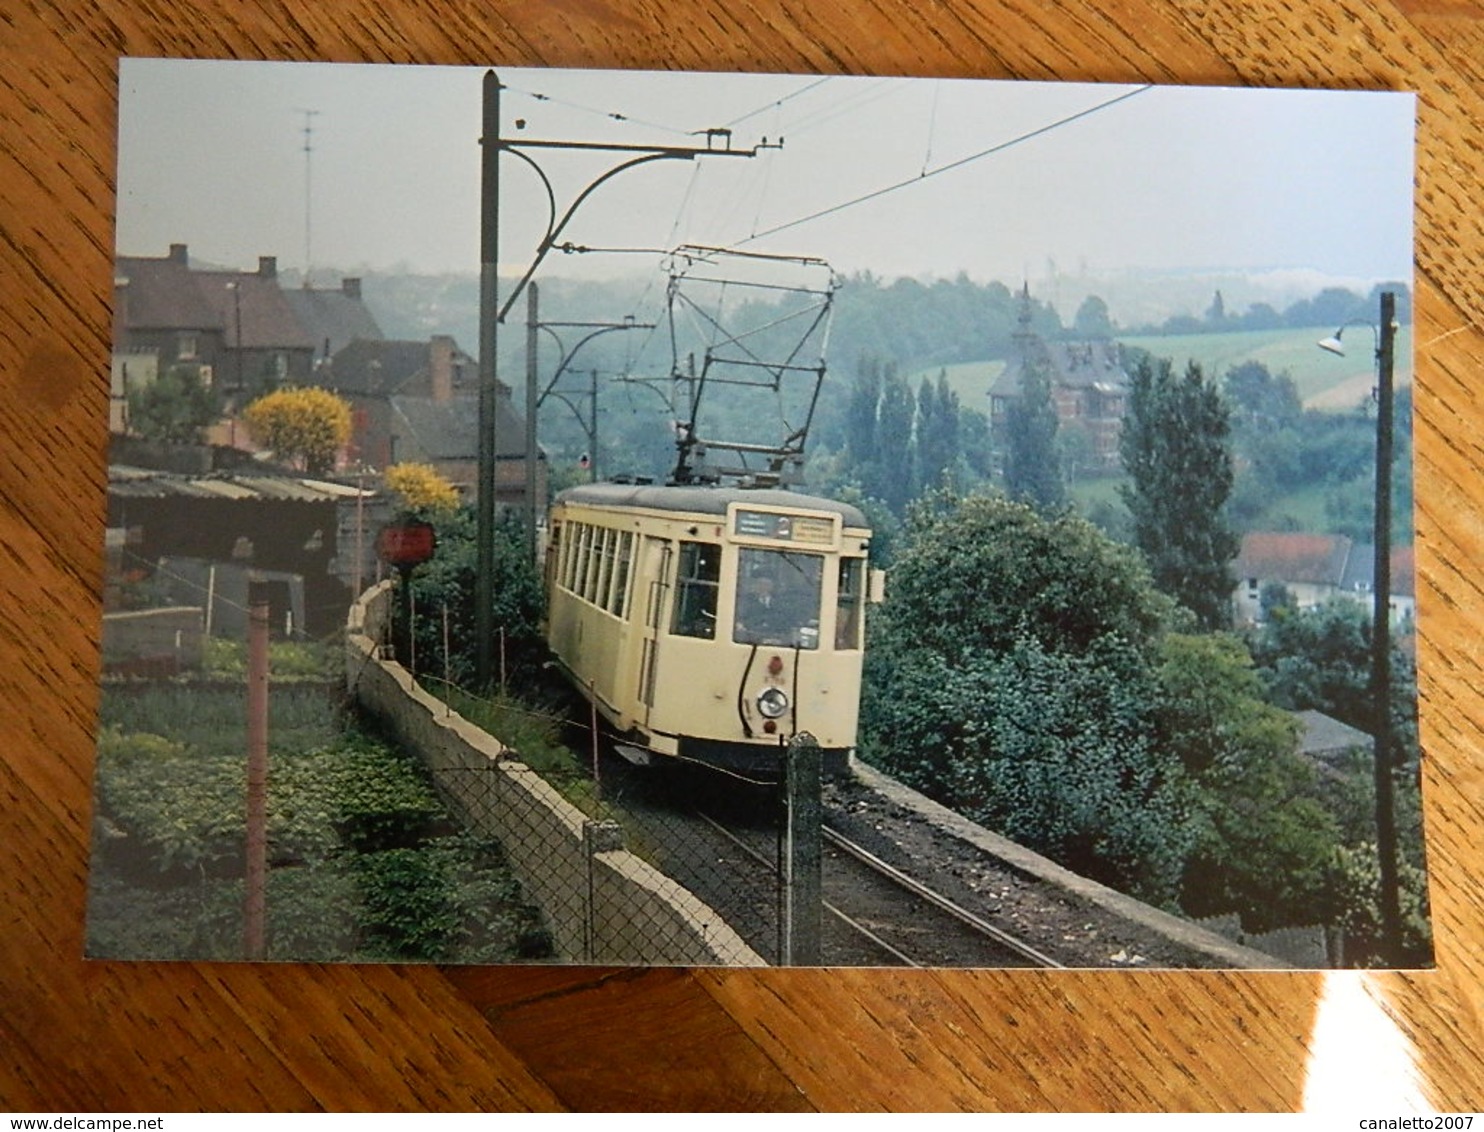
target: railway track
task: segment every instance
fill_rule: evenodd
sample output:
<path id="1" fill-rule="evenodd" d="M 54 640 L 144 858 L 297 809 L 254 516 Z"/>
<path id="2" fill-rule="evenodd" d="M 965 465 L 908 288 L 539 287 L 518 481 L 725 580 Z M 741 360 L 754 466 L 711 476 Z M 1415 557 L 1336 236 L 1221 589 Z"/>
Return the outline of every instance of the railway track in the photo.
<path id="1" fill-rule="evenodd" d="M 824 920 L 821 961 L 828 966 L 905 966 L 1062 967 L 1058 960 L 884 861 L 828 825 L 822 831 L 826 849 L 823 860 Z M 760 865 L 771 870 L 777 862 L 765 852 L 710 816 L 697 814 L 702 821 Z"/>

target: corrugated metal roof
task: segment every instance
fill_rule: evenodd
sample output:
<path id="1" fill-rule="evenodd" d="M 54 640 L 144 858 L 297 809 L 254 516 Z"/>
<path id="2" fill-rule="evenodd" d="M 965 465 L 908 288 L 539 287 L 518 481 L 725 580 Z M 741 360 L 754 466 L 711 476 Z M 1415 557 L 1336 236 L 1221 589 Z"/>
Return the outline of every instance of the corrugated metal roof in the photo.
<path id="1" fill-rule="evenodd" d="M 113 464 L 109 469 L 109 491 L 112 496 L 132 498 L 188 498 L 233 501 L 269 500 L 314 503 L 331 502 L 359 496 L 373 497 L 377 492 L 350 485 L 306 478 L 228 473 L 194 476 Z"/>

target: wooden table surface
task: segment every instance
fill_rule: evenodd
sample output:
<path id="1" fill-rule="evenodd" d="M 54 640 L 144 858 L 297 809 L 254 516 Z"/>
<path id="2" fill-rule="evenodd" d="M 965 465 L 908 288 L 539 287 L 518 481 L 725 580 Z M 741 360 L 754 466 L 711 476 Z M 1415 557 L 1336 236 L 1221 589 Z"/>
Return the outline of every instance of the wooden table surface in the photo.
<path id="1" fill-rule="evenodd" d="M 1484 1005 L 1484 821 L 1480 739 L 1484 537 L 1484 416 L 1469 389 L 1484 379 L 1484 245 L 1476 204 L 1484 158 L 1484 9 L 1463 0 L 491 0 L 126 0 L 0 0 L 0 758 L 0 1110 L 363 1109 L 662 1109 L 1295 1110 L 1321 1075 L 1352 1074 L 1352 1106 L 1371 1093 L 1447 1109 L 1484 1109 L 1479 1011 Z M 1437 970 L 1410 974 L 1078 973 L 356 967 L 88 963 L 81 960 L 102 567 L 117 63 L 119 55 L 427 63 L 717 69 L 1415 90 L 1418 94 L 1416 408 L 1423 747 Z M 1356 1073 L 1361 1056 L 1316 1039 L 1337 1006 L 1370 1021 L 1363 1049 L 1395 1042 L 1395 1073 Z"/>

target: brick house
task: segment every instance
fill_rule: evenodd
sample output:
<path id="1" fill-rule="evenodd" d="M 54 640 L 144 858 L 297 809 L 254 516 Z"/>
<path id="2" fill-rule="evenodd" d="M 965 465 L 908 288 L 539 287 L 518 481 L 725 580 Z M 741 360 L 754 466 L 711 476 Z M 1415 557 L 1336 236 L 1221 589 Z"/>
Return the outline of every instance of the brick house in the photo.
<path id="1" fill-rule="evenodd" d="M 991 448 L 996 462 L 1003 464 L 1010 407 L 1021 397 L 1026 373 L 1035 366 L 1047 374 L 1060 437 L 1081 437 L 1080 442 L 1063 447 L 1077 457 L 1077 466 L 1067 470 L 1073 475 L 1117 473 L 1121 465 L 1119 445 L 1129 392 L 1129 377 L 1124 369 L 1119 345 L 1111 339 L 1048 342 L 1032 330 L 1029 288 L 1023 290 L 1018 332 L 1014 335 L 1015 351 L 989 390 Z"/>
<path id="2" fill-rule="evenodd" d="M 193 269 L 186 244 L 172 244 L 166 257 L 120 257 L 116 259 L 112 428 L 127 432 L 127 394 L 177 365 L 195 366 L 226 398 L 229 412 L 264 391 L 283 384 L 307 382 L 312 373 L 321 325 L 302 318 L 279 284 L 276 257 L 262 256 L 255 272 Z M 375 323 L 363 306 L 355 324 L 362 329 Z M 358 282 L 345 296 L 360 307 Z M 346 311 L 339 312 L 340 322 L 349 321 Z"/>
<path id="3" fill-rule="evenodd" d="M 478 434 L 478 363 L 445 334 L 425 342 L 357 339 L 336 353 L 328 366 L 321 367 L 313 380 L 350 401 L 353 419 L 352 460 L 380 470 L 397 463 L 429 463 L 471 499 L 477 488 Z M 525 500 L 525 419 L 512 406 L 509 387 L 501 383 L 497 400 L 497 494 L 500 502 L 514 504 Z M 537 499 L 546 498 L 545 456 L 537 449 Z"/>

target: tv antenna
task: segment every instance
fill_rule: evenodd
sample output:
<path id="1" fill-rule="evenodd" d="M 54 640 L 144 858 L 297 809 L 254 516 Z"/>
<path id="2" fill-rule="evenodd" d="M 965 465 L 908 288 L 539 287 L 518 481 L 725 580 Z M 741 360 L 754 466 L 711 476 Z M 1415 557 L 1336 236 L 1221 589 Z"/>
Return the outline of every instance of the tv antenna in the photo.
<path id="1" fill-rule="evenodd" d="M 312 184 L 313 120 L 320 112 L 314 109 L 296 108 L 295 112 L 304 115 L 304 124 L 302 128 L 304 139 L 302 148 L 305 158 L 305 246 L 303 286 L 307 289 L 310 285 L 310 267 L 312 263 L 312 199 L 311 192 Z"/>

